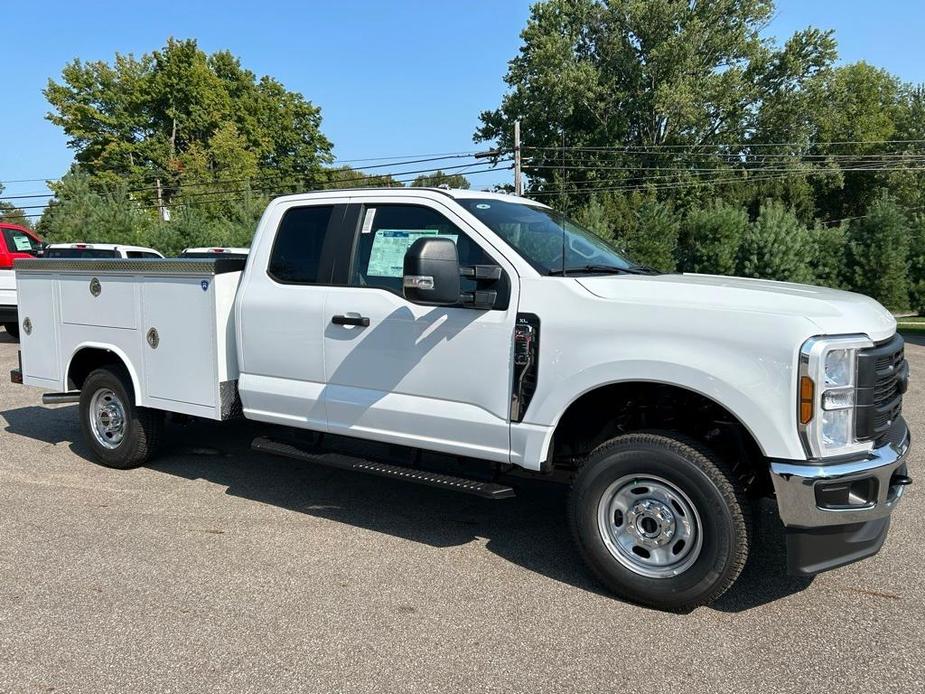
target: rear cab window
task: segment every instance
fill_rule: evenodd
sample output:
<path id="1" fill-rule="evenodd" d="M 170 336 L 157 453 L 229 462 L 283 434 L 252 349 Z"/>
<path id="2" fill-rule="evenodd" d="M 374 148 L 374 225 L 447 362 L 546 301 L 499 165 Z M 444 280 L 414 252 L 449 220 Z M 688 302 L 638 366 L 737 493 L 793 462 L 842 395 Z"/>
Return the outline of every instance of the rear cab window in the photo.
<path id="1" fill-rule="evenodd" d="M 44 257 L 49 258 L 114 258 L 118 257 L 117 251 L 108 249 L 68 248 L 50 248 L 46 250 Z"/>
<path id="2" fill-rule="evenodd" d="M 147 251 L 126 251 L 126 257 L 132 259 L 142 258 L 145 259 L 158 259 L 162 257 L 155 253 Z"/>
<path id="3" fill-rule="evenodd" d="M 335 205 L 298 206 L 286 210 L 279 224 L 270 254 L 267 270 L 268 275 L 277 282 L 288 284 L 331 284 L 333 279 L 331 273 L 333 264 L 329 261 L 331 242 L 336 233 L 331 224 Z"/>

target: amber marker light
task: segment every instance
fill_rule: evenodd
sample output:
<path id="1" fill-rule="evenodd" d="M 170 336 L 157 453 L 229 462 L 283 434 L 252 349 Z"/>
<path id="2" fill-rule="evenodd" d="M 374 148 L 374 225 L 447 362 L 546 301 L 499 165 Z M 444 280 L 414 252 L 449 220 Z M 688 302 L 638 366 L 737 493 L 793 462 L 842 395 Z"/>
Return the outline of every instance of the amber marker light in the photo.
<path id="1" fill-rule="evenodd" d="M 799 415 L 800 423 L 804 425 L 809 423 L 813 417 L 814 403 L 814 382 L 809 376 L 802 376 L 800 379 L 800 392 L 799 405 L 800 403 Z"/>

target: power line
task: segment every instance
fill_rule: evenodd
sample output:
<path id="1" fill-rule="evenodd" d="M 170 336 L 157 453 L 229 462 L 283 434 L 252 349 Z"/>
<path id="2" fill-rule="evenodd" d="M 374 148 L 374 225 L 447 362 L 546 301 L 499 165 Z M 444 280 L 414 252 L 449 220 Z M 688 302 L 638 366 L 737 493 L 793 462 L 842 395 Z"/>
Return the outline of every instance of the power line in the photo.
<path id="1" fill-rule="evenodd" d="M 547 150 L 558 151 L 562 150 L 583 151 L 624 151 L 628 152 L 637 151 L 656 150 L 726 148 L 776 147 L 821 147 L 851 145 L 894 144 L 920 144 L 925 143 L 925 139 L 894 139 L 890 140 L 852 140 L 821 142 L 782 142 L 774 143 L 752 142 L 721 143 L 681 144 L 659 144 L 608 146 L 522 146 L 526 150 Z"/>
<path id="2" fill-rule="evenodd" d="M 397 155 L 395 156 L 335 160 L 331 165 L 370 161 L 381 161 L 406 158 L 411 157 L 426 157 L 449 158 L 453 156 L 473 156 L 478 152 L 473 151 L 469 152 L 430 153 L 420 154 Z"/>
<path id="3" fill-rule="evenodd" d="M 435 169 L 421 169 L 409 171 L 392 171 L 369 175 L 362 175 L 322 182 L 322 185 L 336 185 L 361 182 L 377 178 L 389 178 L 399 182 L 410 182 L 415 179 L 399 181 L 395 177 L 412 175 L 435 174 L 439 172 L 462 170 L 460 174 L 467 173 L 465 169 L 478 165 L 479 161 L 451 166 L 442 166 Z M 311 180 L 317 184 L 317 173 L 294 177 L 283 175 L 259 178 L 217 179 L 171 187 L 165 186 L 165 191 L 179 191 L 187 188 L 208 185 L 218 185 L 222 183 L 266 183 L 284 181 L 302 181 Z M 391 164 L 401 166 L 421 162 L 443 160 L 443 156 L 431 159 L 410 160 Z M 10 200 L 49 197 L 48 195 L 6 196 L 2 200 Z M 194 197 L 202 195 L 211 195 L 223 192 L 211 190 L 198 193 L 189 193 L 185 197 Z M 502 171 L 511 167 L 494 167 L 481 171 L 468 173 L 481 173 L 485 171 L 496 170 Z M 43 209 L 48 204 L 37 206 L 22 206 L 18 209 Z M 151 192 L 155 189 L 132 189 L 128 193 Z M 262 187 L 258 185 L 255 190 L 269 190 L 266 186 Z M 510 162 L 509 158 L 500 160 L 499 163 Z M 322 174 L 337 170 L 328 169 L 321 172 Z M 382 165 L 368 168 L 381 168 L 387 165 Z"/>
<path id="4" fill-rule="evenodd" d="M 240 202 L 247 198 L 241 194 L 250 193 L 258 194 L 265 193 L 273 195 L 273 187 L 263 187 L 230 189 L 232 190 L 207 191 L 190 194 L 184 198 L 164 206 L 172 208 L 181 207 L 197 207 L 212 203 L 233 202 Z M 324 190 L 335 189 L 341 184 L 348 182 L 361 182 L 366 180 L 370 177 L 359 177 L 322 183 L 322 187 L 315 190 Z M 469 176 L 509 170 L 513 167 L 509 166 L 493 166 L 477 170 L 461 172 Z M 420 171 L 404 172 L 397 172 L 395 176 L 408 175 L 419 173 L 438 173 L 438 168 Z M 45 209 L 54 204 L 62 204 L 51 202 L 42 205 L 26 206 L 17 208 L 21 210 L 38 209 Z M 394 183 L 404 183 L 413 182 L 417 178 L 392 178 Z M 137 205 L 135 209 L 159 209 L 157 204 L 151 205 Z M 450 168 L 471 167 L 477 165 L 479 161 L 457 167 L 445 167 L 443 171 Z M 19 215 L 23 217 L 40 217 L 43 213 Z M 190 202 L 186 198 L 203 198 Z M 506 158 L 499 163 L 510 162 Z"/>
<path id="5" fill-rule="evenodd" d="M 752 177 L 736 176 L 732 178 L 725 178 L 713 179 L 705 177 L 698 177 L 693 180 L 656 183 L 625 184 L 626 179 L 595 180 L 583 181 L 563 182 L 559 190 L 539 191 L 530 194 L 531 197 L 535 195 L 545 196 L 552 195 L 561 195 L 566 191 L 565 186 L 572 182 L 574 188 L 573 192 L 585 194 L 590 193 L 617 192 L 645 189 L 662 190 L 695 186 L 705 186 L 729 183 L 751 183 L 772 180 L 781 180 L 794 176 L 830 175 L 857 172 L 909 171 L 910 172 L 925 171 L 925 167 L 913 168 L 906 167 L 899 169 L 845 169 L 827 170 L 821 169 L 792 171 L 784 173 L 775 172 L 771 175 L 757 175 Z M 578 184 L 600 184 L 598 185 L 580 185 Z M 624 183 L 624 185 L 614 185 L 618 183 Z"/>
<path id="6" fill-rule="evenodd" d="M 231 197 L 221 197 L 246 193 L 267 193 L 271 195 L 277 194 L 271 189 L 267 188 L 242 188 L 242 189 L 222 191 L 212 191 L 191 195 L 187 197 L 214 196 L 189 202 L 185 198 L 166 206 L 173 208 L 177 207 L 196 206 L 213 203 L 230 202 L 236 202 L 244 200 L 245 196 Z M 495 166 L 466 172 L 466 175 L 473 175 L 510 170 L 512 165 L 501 167 Z M 344 181 L 334 181 L 323 187 L 315 189 L 319 191 L 330 190 L 338 190 L 338 185 Z M 406 183 L 413 182 L 417 178 L 408 178 L 404 179 L 394 178 L 394 183 Z M 148 205 L 144 207 L 153 209 L 157 207 Z M 353 189 L 348 187 L 343 190 Z M 306 193 L 315 191 L 309 190 Z"/>
<path id="7" fill-rule="evenodd" d="M 373 161 L 387 161 L 387 163 L 354 168 L 358 170 L 363 170 L 443 160 L 465 158 L 472 158 L 478 152 L 457 152 L 426 154 L 416 154 L 391 157 L 378 157 L 342 160 L 334 160 L 329 167 L 336 167 L 341 164 L 347 164 L 352 162 Z M 39 179 L 12 179 L 0 181 L 0 185 L 27 182 L 55 182 L 61 179 L 57 177 L 48 177 Z M 164 171 L 159 173 L 149 172 L 147 177 L 167 177 L 171 175 L 168 171 Z M 203 185 L 211 182 L 204 182 L 200 184 L 189 183 L 184 185 Z M 320 171 L 330 171 L 334 168 L 321 168 Z M 231 179 L 223 179 L 227 182 L 231 182 Z"/>

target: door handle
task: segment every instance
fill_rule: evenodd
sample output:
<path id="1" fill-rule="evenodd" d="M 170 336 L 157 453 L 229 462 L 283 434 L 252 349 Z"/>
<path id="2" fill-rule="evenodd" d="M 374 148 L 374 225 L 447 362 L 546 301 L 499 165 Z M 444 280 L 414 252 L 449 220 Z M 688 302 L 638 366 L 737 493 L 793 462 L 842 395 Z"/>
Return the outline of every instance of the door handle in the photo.
<path id="1" fill-rule="evenodd" d="M 341 315 L 336 315 L 332 317 L 332 323 L 336 325 L 368 327 L 371 323 L 369 317 Z"/>

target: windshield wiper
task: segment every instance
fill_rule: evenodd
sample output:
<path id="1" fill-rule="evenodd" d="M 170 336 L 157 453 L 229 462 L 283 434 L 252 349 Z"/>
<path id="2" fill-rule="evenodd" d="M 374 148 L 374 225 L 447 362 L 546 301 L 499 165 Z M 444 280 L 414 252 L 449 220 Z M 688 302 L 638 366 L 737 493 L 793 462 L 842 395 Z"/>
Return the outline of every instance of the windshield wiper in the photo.
<path id="1" fill-rule="evenodd" d="M 651 274 L 648 268 L 644 269 L 636 267 L 622 267 L 610 265 L 592 264 L 587 265 L 571 267 L 561 269 L 551 270 L 547 272 L 547 276 L 566 276 L 570 273 L 630 274 Z"/>
<path id="2" fill-rule="evenodd" d="M 638 271 L 642 274 L 648 274 L 657 275 L 664 274 L 663 272 L 652 267 L 647 265 L 641 264 L 634 264 L 631 269 Z"/>

